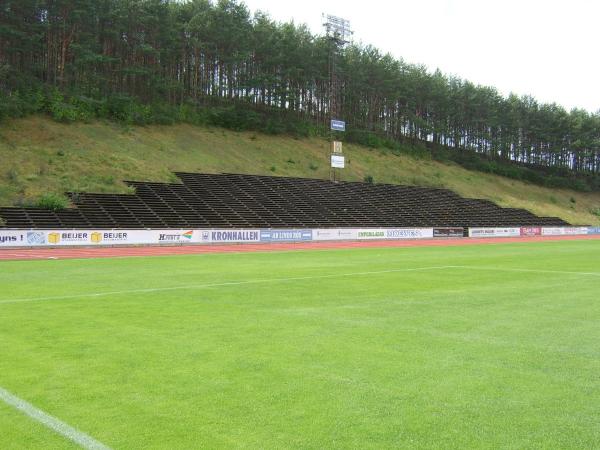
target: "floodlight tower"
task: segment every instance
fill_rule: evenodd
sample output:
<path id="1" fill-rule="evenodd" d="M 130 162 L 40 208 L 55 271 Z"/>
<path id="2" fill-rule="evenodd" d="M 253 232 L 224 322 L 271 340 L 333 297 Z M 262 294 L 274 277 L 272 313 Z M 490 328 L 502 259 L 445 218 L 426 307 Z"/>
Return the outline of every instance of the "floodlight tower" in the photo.
<path id="1" fill-rule="evenodd" d="M 342 143 L 335 140 L 335 131 L 345 131 L 345 122 L 341 119 L 342 107 L 342 90 L 341 79 L 339 71 L 338 60 L 339 54 L 350 41 L 349 40 L 353 33 L 348 20 L 335 16 L 323 13 L 324 25 L 327 37 L 330 43 L 329 64 L 329 93 L 328 91 L 329 102 L 330 136 L 332 156 L 330 174 L 331 181 L 337 182 L 340 178 L 340 174 L 339 169 L 344 168 L 344 159 L 341 155 L 342 151 Z"/>
<path id="2" fill-rule="evenodd" d="M 342 18 L 331 15 L 323 15 L 325 19 L 324 26 L 326 30 L 326 34 L 330 41 L 329 68 L 329 102 L 331 119 L 339 119 L 341 104 L 341 95 L 340 76 L 338 66 L 338 57 L 341 50 L 349 43 L 349 38 L 354 34 L 350 27 L 350 22 Z"/>

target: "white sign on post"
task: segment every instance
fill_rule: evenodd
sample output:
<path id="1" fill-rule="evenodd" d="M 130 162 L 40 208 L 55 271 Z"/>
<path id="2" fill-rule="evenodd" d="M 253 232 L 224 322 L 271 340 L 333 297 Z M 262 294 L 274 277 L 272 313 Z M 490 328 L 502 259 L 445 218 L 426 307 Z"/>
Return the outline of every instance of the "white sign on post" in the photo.
<path id="1" fill-rule="evenodd" d="M 331 167 L 333 168 L 337 168 L 341 169 L 345 168 L 345 157 L 343 156 L 335 155 L 331 155 Z"/>

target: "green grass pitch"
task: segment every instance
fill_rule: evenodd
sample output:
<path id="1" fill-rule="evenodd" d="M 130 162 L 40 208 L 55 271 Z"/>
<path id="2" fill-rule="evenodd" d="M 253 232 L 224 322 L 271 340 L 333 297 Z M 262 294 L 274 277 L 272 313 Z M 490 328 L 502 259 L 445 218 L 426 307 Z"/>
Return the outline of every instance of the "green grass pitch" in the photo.
<path id="1" fill-rule="evenodd" d="M 253 448 L 360 448 L 600 448 L 600 240 L 431 248 L 401 248 L 202 255 L 198 256 L 19 262 L 0 262 L 0 387 L 114 449 Z M 0 449 L 77 448 L 73 443 L 0 401 Z"/>

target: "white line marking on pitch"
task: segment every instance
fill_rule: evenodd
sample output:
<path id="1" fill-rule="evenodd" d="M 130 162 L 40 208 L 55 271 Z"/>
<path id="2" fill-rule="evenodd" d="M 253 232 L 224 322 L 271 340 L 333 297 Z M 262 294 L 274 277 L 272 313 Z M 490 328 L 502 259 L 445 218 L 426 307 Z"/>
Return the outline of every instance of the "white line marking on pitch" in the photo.
<path id="1" fill-rule="evenodd" d="M 44 425 L 48 428 L 86 449 L 95 450 L 109 450 L 111 449 L 88 435 L 50 415 L 37 408 L 24 400 L 12 394 L 8 391 L 0 387 L 0 399 L 10 406 L 22 412 L 34 420 Z"/>
<path id="2" fill-rule="evenodd" d="M 534 273 L 546 274 L 569 275 L 596 276 L 600 277 L 600 272 L 586 272 L 564 271 L 547 270 L 537 269 L 530 269 L 508 268 L 489 267 L 475 266 L 453 266 L 454 268 L 458 268 L 472 270 L 502 271 L 507 272 Z"/>
<path id="3" fill-rule="evenodd" d="M 435 266 L 429 267 L 398 269 L 394 269 L 378 271 L 359 272 L 312 276 L 283 278 L 250 280 L 194 285 L 188 285 L 171 287 L 159 288 L 136 289 L 72 295 L 46 297 L 14 299 L 0 300 L 0 304 L 56 300 L 103 297 L 114 295 L 145 293 L 162 292 L 178 290 L 197 289 L 257 284 L 296 281 L 333 278 L 343 277 L 372 275 L 407 272 L 434 270 L 442 270 L 455 268 L 458 266 Z"/>
<path id="4" fill-rule="evenodd" d="M 384 274 L 433 270 L 459 269 L 516 272 L 550 274 L 567 275 L 596 276 L 600 277 L 600 273 L 596 272 L 580 272 L 528 269 L 506 268 L 451 265 L 453 266 L 439 266 L 403 269 L 394 269 L 379 271 L 360 272 L 313 276 L 267 279 L 250 280 L 194 285 L 188 285 L 160 288 L 137 289 L 117 291 L 57 296 L 0 300 L 0 304 L 6 304 L 43 301 L 76 299 L 83 298 L 94 298 L 115 295 L 162 292 L 191 289 L 203 289 L 208 288 L 258 284 L 333 278 Z"/>

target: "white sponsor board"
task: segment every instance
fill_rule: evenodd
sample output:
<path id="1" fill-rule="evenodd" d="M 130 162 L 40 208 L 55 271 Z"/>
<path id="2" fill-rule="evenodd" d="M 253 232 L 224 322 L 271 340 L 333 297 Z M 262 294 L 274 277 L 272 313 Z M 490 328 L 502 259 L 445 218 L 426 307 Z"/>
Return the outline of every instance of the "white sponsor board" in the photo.
<path id="1" fill-rule="evenodd" d="M 176 230 L 0 230 L 0 248 L 17 247 L 105 246 L 124 245 L 225 244 L 254 243 L 284 241 L 340 241 L 430 239 L 434 236 L 433 228 L 366 228 L 362 229 L 346 228 L 339 229 L 271 230 L 248 229 Z M 521 235 L 521 227 L 507 227 L 503 228 L 469 228 L 469 236 L 474 238 L 489 237 L 517 237 Z M 584 235 L 588 233 L 588 227 L 548 227 L 541 230 L 544 236 Z"/>
<path id="2" fill-rule="evenodd" d="M 416 239 L 433 238 L 433 228 L 421 229 L 386 229 L 365 229 L 357 230 L 357 240 L 395 240 Z"/>
<path id="3" fill-rule="evenodd" d="M 24 247 L 91 246 L 114 245 L 136 245 L 189 243 L 200 242 L 200 235 L 198 231 L 190 230 L 52 230 L 4 231 L 0 230 L 0 247 Z"/>
<path id="4" fill-rule="evenodd" d="M 400 229 L 385 229 L 386 233 L 386 239 L 394 240 L 411 239 L 430 239 L 434 237 L 434 232 L 433 228 L 404 228 Z"/>
<path id="5" fill-rule="evenodd" d="M 433 228 L 368 228 L 362 229 L 267 230 L 249 229 L 234 230 L 230 229 L 198 230 L 39 230 L 0 230 L 0 247 L 52 247 L 75 246 L 91 246 L 185 244 L 253 243 L 281 241 L 303 241 L 382 240 L 426 239 L 433 238 Z"/>
<path id="6" fill-rule="evenodd" d="M 342 169 L 345 168 L 345 158 L 344 156 L 336 155 L 331 155 L 331 167 L 334 168 L 338 168 Z"/>
<path id="7" fill-rule="evenodd" d="M 521 237 L 521 227 L 507 227 L 505 228 L 469 228 L 469 237 L 481 238 L 490 237 Z"/>
<path id="8" fill-rule="evenodd" d="M 26 232 L 17 230 L 4 230 L 0 229 L 0 248 L 5 247 L 10 247 L 23 246 L 27 245 L 26 236 Z"/>
<path id="9" fill-rule="evenodd" d="M 358 230 L 354 229 L 314 229 L 312 234 L 313 240 L 320 241 L 325 241 L 348 240 L 358 240 Z"/>
<path id="10" fill-rule="evenodd" d="M 261 230 L 255 229 L 247 229 L 239 230 L 223 229 L 221 230 L 200 230 L 199 233 L 201 243 L 245 243 L 260 242 L 261 234 Z"/>
<path id="11" fill-rule="evenodd" d="M 382 229 L 317 229 L 313 230 L 313 240 L 321 241 L 344 240 L 393 240 L 416 239 L 424 239 L 433 238 L 433 228 L 399 229 L 390 229 L 384 228 Z"/>
<path id="12" fill-rule="evenodd" d="M 386 236 L 386 230 L 382 229 L 361 229 L 357 231 L 357 240 L 383 240 L 387 239 Z"/>
<path id="13" fill-rule="evenodd" d="M 580 235 L 588 235 L 588 227 L 543 227 L 542 230 L 542 236 L 559 236 Z"/>

